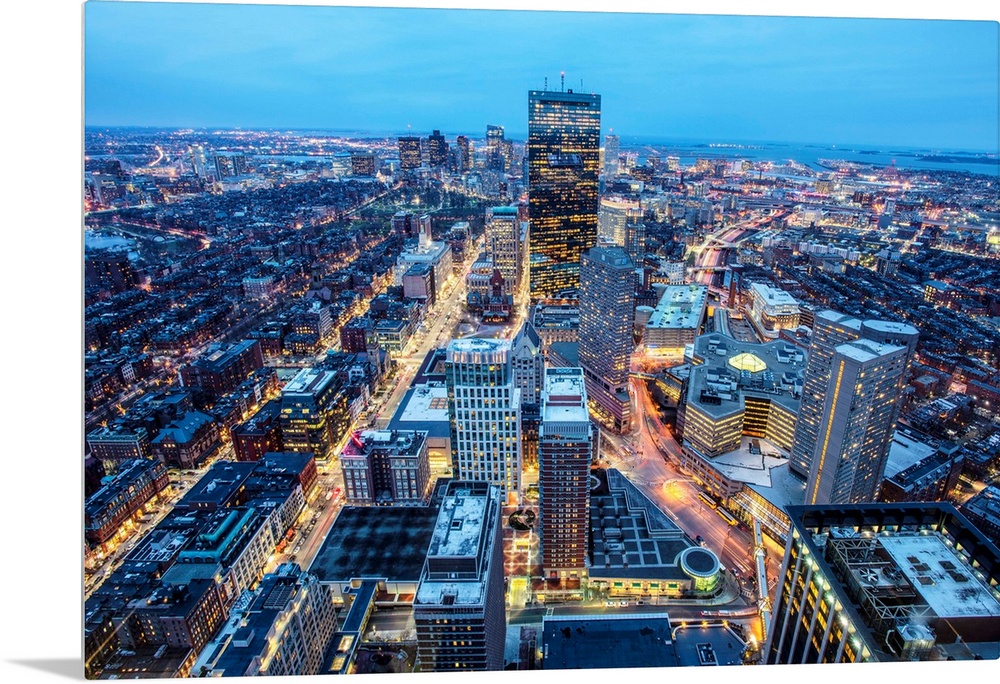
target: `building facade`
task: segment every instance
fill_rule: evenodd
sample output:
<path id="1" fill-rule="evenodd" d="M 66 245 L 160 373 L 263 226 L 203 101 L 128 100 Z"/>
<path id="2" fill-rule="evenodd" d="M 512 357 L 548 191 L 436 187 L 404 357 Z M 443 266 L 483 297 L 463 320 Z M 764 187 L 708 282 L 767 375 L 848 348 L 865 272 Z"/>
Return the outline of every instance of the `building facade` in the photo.
<path id="1" fill-rule="evenodd" d="M 765 664 L 875 662 L 960 659 L 995 658 L 1000 638 L 1000 551 L 948 503 L 892 504 L 788 507 L 792 528 L 786 547 L 764 650 Z"/>
<path id="2" fill-rule="evenodd" d="M 919 335 L 917 329 L 907 324 L 892 321 L 870 320 L 863 321 L 832 310 L 823 310 L 814 313 L 810 346 L 802 398 L 790 460 L 790 469 L 803 477 L 810 477 L 812 458 L 817 446 L 821 418 L 831 373 L 834 351 L 837 346 L 862 338 L 880 342 L 887 342 L 906 347 L 908 369 Z"/>
<path id="3" fill-rule="evenodd" d="M 812 504 L 873 502 L 881 485 L 895 425 L 909 353 L 906 347 L 862 339 L 836 346 L 834 350 L 816 447 L 813 455 L 805 502 Z"/>
<path id="4" fill-rule="evenodd" d="M 529 285 L 532 299 L 554 296 L 562 291 L 578 289 L 580 282 L 580 261 L 582 254 L 596 243 L 598 199 L 600 118 L 601 100 L 600 95 L 569 92 L 530 91 L 528 101 L 528 150 L 529 213 L 531 225 Z"/>
<path id="5" fill-rule="evenodd" d="M 449 484 L 441 505 L 421 573 L 413 605 L 417 636 L 417 658 L 419 671 L 502 670 L 504 663 L 504 648 L 506 632 L 501 524 L 502 495 L 499 487 L 483 482 L 470 482 L 458 480 Z"/>
<path id="6" fill-rule="evenodd" d="M 634 349 L 632 325 L 634 313 L 634 270 L 632 261 L 620 247 L 594 247 L 583 255 L 581 266 L 579 360 L 587 380 L 587 393 L 591 409 L 600 421 L 616 432 L 626 432 L 631 425 L 629 382 L 630 357 Z"/>
<path id="7" fill-rule="evenodd" d="M 544 387 L 544 376 L 545 358 L 543 353 L 541 340 L 531 323 L 526 321 L 514 339 L 512 345 L 512 362 L 513 380 L 516 387 L 520 389 L 522 405 L 527 404 L 539 405 L 541 399 L 541 394 Z"/>
<path id="8" fill-rule="evenodd" d="M 340 458 L 345 485 L 345 497 L 350 504 L 418 504 L 424 502 L 429 493 L 430 475 L 428 457 L 428 433 L 424 431 L 377 431 L 368 430 L 354 433 L 341 453 Z"/>
<path id="9" fill-rule="evenodd" d="M 613 176 L 618 174 L 619 170 L 620 140 L 619 136 L 610 133 L 605 135 L 604 154 L 604 164 L 603 171 L 606 176 Z"/>
<path id="10" fill-rule="evenodd" d="M 414 170 L 420 167 L 421 163 L 421 142 L 419 137 L 415 136 L 402 136 L 398 138 L 398 151 L 400 159 L 400 168 L 404 171 Z"/>
<path id="11" fill-rule="evenodd" d="M 447 349 L 446 372 L 452 439 L 453 468 L 459 480 L 484 481 L 500 486 L 504 498 L 518 498 L 521 493 L 521 391 L 514 385 L 510 341 L 503 339 L 465 338 L 451 341 Z"/>
<path id="12" fill-rule="evenodd" d="M 792 296 L 782 290 L 760 283 L 752 283 L 750 288 L 751 298 L 751 305 L 749 313 L 750 320 L 759 334 L 766 338 L 777 339 L 780 330 L 796 328 L 799 324 L 799 317 L 800 313 L 798 303 Z"/>
<path id="13" fill-rule="evenodd" d="M 343 391 L 334 371 L 304 367 L 282 390 L 281 403 L 281 418 L 282 438 L 286 451 L 313 452 L 319 460 L 326 458 L 330 449 L 342 436 L 346 428 L 347 404 L 346 395 Z"/>
<path id="14" fill-rule="evenodd" d="M 234 607 L 229 621 L 196 661 L 193 672 L 211 677 L 289 676 L 318 674 L 336 625 L 336 612 L 328 589 L 294 563 L 281 564 L 273 573 L 265 576 L 245 607 Z"/>
<path id="15" fill-rule="evenodd" d="M 538 442 L 540 520 L 539 529 L 543 570 L 547 577 L 585 577 L 590 516 L 590 466 L 593 453 L 593 432 L 589 417 L 583 370 L 579 368 L 551 368 L 546 370 Z"/>
<path id="16" fill-rule="evenodd" d="M 503 290 L 504 295 L 514 295 L 520 284 L 521 271 L 520 254 L 520 223 L 518 219 L 516 207 L 494 207 L 487 210 L 485 228 L 485 249 L 495 268 L 499 269 L 504 279 Z"/>

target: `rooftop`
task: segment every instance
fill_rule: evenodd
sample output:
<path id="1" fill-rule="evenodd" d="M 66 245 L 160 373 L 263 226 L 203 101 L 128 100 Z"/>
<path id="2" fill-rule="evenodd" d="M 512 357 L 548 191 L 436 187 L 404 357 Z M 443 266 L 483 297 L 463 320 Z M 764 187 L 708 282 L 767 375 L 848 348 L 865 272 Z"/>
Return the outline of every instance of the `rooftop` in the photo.
<path id="1" fill-rule="evenodd" d="M 592 578 L 683 579 L 689 578 L 680 567 L 680 558 L 685 549 L 692 548 L 693 544 L 659 507 L 615 469 L 607 469 L 599 479 L 603 479 L 602 485 L 591 494 L 592 565 L 589 572 Z M 602 527 L 602 519 L 607 524 Z"/>
<path id="2" fill-rule="evenodd" d="M 675 285 L 666 286 L 647 324 L 646 328 L 674 328 L 691 329 L 696 328 L 700 324 L 707 300 L 709 287 L 696 285 Z"/>
<path id="3" fill-rule="evenodd" d="M 762 298 L 766 306 L 775 306 L 798 307 L 798 302 L 794 297 L 785 291 L 763 283 L 753 282 L 750 288 L 756 292 L 754 293 Z"/>
<path id="4" fill-rule="evenodd" d="M 448 411 L 447 387 L 443 384 L 429 383 L 425 385 L 417 385 L 407 390 L 395 413 L 387 426 L 389 430 L 424 430 L 432 437 L 450 437 L 450 425 Z"/>
<path id="5" fill-rule="evenodd" d="M 718 332 L 697 337 L 694 344 L 694 359 L 702 363 L 692 367 L 689 373 L 688 401 L 697 405 L 698 409 L 717 418 L 742 409 L 744 405 L 743 395 L 766 399 L 781 405 L 790 412 L 796 412 L 799 407 L 807 355 L 805 351 L 784 340 L 777 340 L 763 344 L 739 341 Z"/>
<path id="6" fill-rule="evenodd" d="M 287 383 L 282 391 L 283 395 L 294 394 L 310 394 L 319 392 L 330 382 L 335 378 L 336 374 L 332 371 L 319 368 L 302 368 L 292 380 Z"/>
<path id="7" fill-rule="evenodd" d="M 889 355 L 905 348 L 899 346 L 888 344 L 884 344 L 865 339 L 860 339 L 836 346 L 835 351 L 845 357 L 861 363 L 868 363 L 877 359 L 880 357 Z"/>
<path id="8" fill-rule="evenodd" d="M 665 613 L 617 614 L 543 617 L 542 636 L 543 670 L 571 669 L 651 667 L 666 667 L 679 665 L 672 641 L 669 616 Z"/>
<path id="9" fill-rule="evenodd" d="M 890 445 L 884 475 L 885 480 L 891 478 L 910 467 L 931 456 L 937 452 L 936 445 L 925 443 L 912 438 L 903 432 L 896 430 Z"/>
<path id="10" fill-rule="evenodd" d="M 582 368 L 547 368 L 545 372 L 545 387 L 542 397 L 542 420 L 547 422 L 558 421 L 589 422 L 589 416 Z"/>
<path id="11" fill-rule="evenodd" d="M 392 581 L 418 581 L 437 517 L 437 507 L 432 506 L 382 507 L 345 506 L 339 513 L 308 570 L 323 582 L 343 582 L 358 577 L 384 577 Z"/>
<path id="12" fill-rule="evenodd" d="M 452 339 L 447 348 L 447 362 L 452 363 L 505 363 L 509 355 L 512 344 L 510 340 L 501 338 L 485 338 L 469 337 L 460 339 Z"/>
<path id="13" fill-rule="evenodd" d="M 478 541 L 482 533 L 487 506 L 487 499 L 481 496 L 465 495 L 458 492 L 445 498 L 438 516 L 427 553 L 428 556 L 475 557 L 478 547 Z"/>
<path id="14" fill-rule="evenodd" d="M 1000 602 L 973 573 L 971 568 L 939 534 L 913 535 L 901 534 L 878 538 L 881 546 L 890 554 L 897 567 L 938 617 L 948 618 L 971 617 L 1000 617 Z"/>

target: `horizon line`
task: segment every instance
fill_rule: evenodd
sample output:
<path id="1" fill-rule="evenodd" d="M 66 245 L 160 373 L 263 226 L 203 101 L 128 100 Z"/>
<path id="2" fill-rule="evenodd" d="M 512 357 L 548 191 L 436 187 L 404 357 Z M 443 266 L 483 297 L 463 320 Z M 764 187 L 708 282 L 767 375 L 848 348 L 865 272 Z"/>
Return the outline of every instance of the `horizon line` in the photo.
<path id="1" fill-rule="evenodd" d="M 674 138 L 646 133 L 629 135 L 618 133 L 620 140 L 637 140 L 646 139 L 646 143 L 694 142 L 711 143 L 722 145 L 747 144 L 769 144 L 874 147 L 878 146 L 904 148 L 909 150 L 926 151 L 968 152 L 986 156 L 1000 156 L 1000 146 L 995 151 L 983 148 L 924 145 L 917 146 L 911 143 L 837 142 L 810 140 L 772 140 L 741 138 L 725 138 L 678 136 Z M 83 129 L 135 129 L 181 131 L 246 132 L 317 132 L 366 134 L 373 137 L 401 137 L 407 135 L 420 136 L 420 131 L 393 129 L 369 129 L 345 127 L 301 126 L 277 126 L 193 125 L 117 124 L 85 124 Z M 474 136 L 478 139 L 485 139 L 485 124 L 481 133 L 472 133 L 468 131 L 444 131 L 440 129 L 431 129 L 427 133 L 437 130 L 447 135 L 459 135 Z M 521 142 L 527 142 L 527 132 L 512 131 L 504 127 L 505 137 L 508 133 L 518 136 L 511 139 Z"/>

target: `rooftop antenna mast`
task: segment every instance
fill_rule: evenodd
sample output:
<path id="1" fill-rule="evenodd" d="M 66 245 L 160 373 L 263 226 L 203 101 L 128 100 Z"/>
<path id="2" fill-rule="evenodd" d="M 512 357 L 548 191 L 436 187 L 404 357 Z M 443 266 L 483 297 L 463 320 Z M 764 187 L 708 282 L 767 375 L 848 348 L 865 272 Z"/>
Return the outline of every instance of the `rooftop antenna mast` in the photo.
<path id="1" fill-rule="evenodd" d="M 546 75 L 544 78 L 544 90 L 548 91 L 548 79 Z"/>
<path id="2" fill-rule="evenodd" d="M 561 92 L 565 92 L 565 72 L 561 72 L 560 75 L 561 88 Z"/>

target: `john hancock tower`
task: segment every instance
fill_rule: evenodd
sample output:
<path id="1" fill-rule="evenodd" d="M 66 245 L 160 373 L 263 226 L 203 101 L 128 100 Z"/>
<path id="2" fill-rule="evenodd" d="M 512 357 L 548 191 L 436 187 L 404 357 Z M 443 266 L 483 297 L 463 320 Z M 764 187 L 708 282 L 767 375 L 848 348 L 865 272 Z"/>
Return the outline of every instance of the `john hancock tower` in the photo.
<path id="1" fill-rule="evenodd" d="M 530 297 L 534 299 L 556 296 L 563 290 L 579 289 L 581 254 L 595 244 L 597 232 L 601 95 L 575 93 L 570 89 L 563 92 L 529 90 L 528 154 L 530 237 Z"/>

